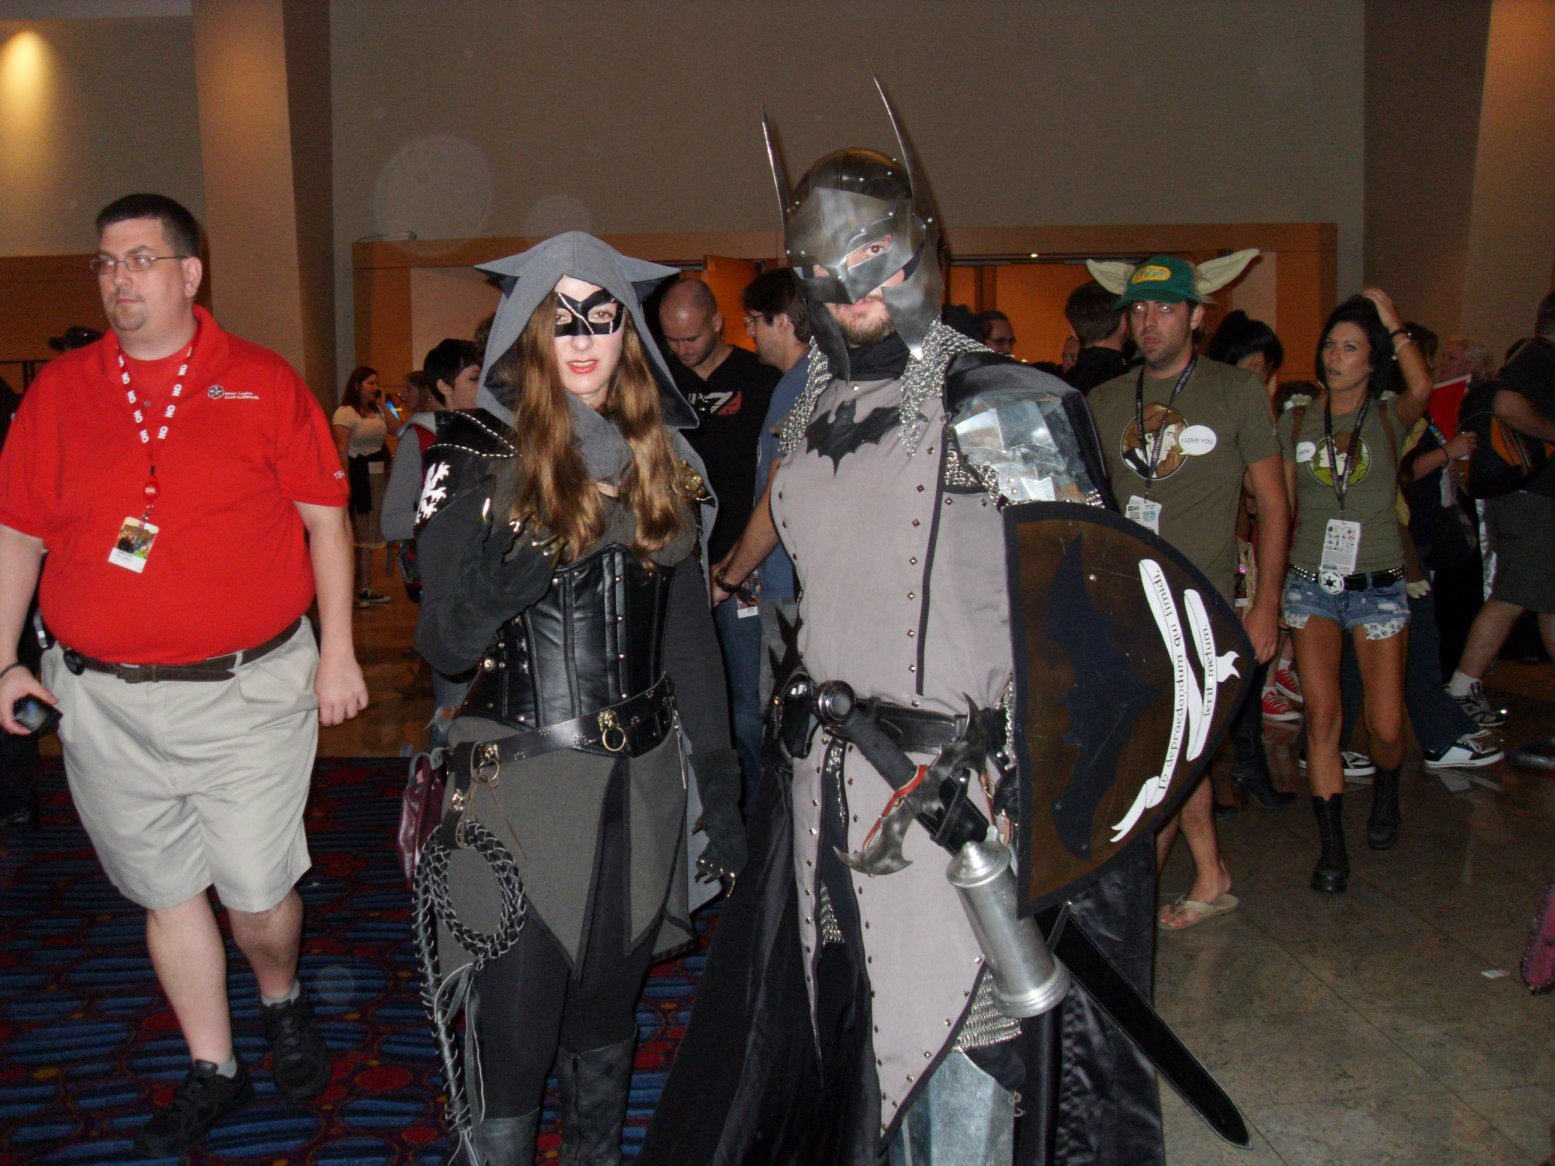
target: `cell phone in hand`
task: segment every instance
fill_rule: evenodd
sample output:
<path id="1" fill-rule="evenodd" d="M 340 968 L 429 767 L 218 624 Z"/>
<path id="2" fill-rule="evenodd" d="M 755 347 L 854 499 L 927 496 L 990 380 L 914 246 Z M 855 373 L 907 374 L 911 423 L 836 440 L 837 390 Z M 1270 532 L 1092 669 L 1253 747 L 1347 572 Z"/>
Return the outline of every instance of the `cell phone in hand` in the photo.
<path id="1" fill-rule="evenodd" d="M 18 699 L 13 706 L 13 718 L 27 728 L 31 736 L 44 736 L 56 728 L 61 718 L 61 711 L 31 695 Z"/>

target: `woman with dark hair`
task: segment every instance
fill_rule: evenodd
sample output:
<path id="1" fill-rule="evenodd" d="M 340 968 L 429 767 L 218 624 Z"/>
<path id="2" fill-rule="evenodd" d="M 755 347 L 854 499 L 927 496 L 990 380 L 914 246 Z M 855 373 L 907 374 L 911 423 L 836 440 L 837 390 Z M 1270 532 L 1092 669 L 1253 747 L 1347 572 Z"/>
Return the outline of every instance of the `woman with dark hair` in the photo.
<path id="1" fill-rule="evenodd" d="M 1272 378 L 1283 363 L 1283 346 L 1272 328 L 1265 322 L 1248 317 L 1244 311 L 1237 309 L 1227 314 L 1206 347 L 1204 357 L 1254 371 L 1272 392 Z"/>
<path id="2" fill-rule="evenodd" d="M 1363 709 L 1376 769 L 1366 840 L 1374 850 L 1393 846 L 1399 829 L 1399 769 L 1403 754 L 1405 653 L 1409 615 L 1405 579 L 1405 553 L 1397 510 L 1398 468 L 1406 435 L 1425 410 L 1432 384 L 1425 360 L 1384 292 L 1372 288 L 1336 306 L 1324 326 L 1315 361 L 1325 392 L 1321 405 L 1299 406 L 1280 419 L 1279 429 L 1295 523 L 1282 609 L 1294 640 L 1305 700 L 1308 769 L 1322 850 L 1310 884 L 1322 892 L 1344 891 L 1350 873 L 1342 817 L 1340 657 L 1345 633 L 1352 639 L 1364 687 Z M 1392 396 L 1401 374 L 1403 392 Z"/>
<path id="3" fill-rule="evenodd" d="M 385 546 L 380 526 L 387 465 L 386 443 L 389 421 L 383 406 L 383 395 L 376 369 L 359 365 L 349 376 L 338 407 L 331 420 L 336 448 L 348 475 L 355 556 L 355 606 L 361 608 L 389 602 L 388 596 L 374 591 L 370 585 L 372 552 Z"/>
<path id="4" fill-rule="evenodd" d="M 458 1163 L 529 1163 L 546 1079 L 554 1061 L 562 1093 L 563 1162 L 616 1163 L 635 1046 L 634 1007 L 649 962 L 690 942 L 686 832 L 689 763 L 709 845 L 696 862 L 701 878 L 730 880 L 744 862 L 744 836 L 737 810 L 739 779 L 698 544 L 702 473 L 678 429 L 695 421 L 646 329 L 636 289 L 675 271 L 624 257 L 592 237 L 571 232 L 488 268 L 508 289 L 491 331 L 478 411 L 444 413 L 428 460 L 417 531 L 424 592 L 416 642 L 435 669 L 451 674 L 475 668 L 475 681 L 449 728 L 447 817 L 422 857 L 416 886 L 423 968 L 449 1086 L 448 1115 Z M 452 1022 L 462 1000 L 466 1012 L 464 1070 L 453 1054 Z"/>

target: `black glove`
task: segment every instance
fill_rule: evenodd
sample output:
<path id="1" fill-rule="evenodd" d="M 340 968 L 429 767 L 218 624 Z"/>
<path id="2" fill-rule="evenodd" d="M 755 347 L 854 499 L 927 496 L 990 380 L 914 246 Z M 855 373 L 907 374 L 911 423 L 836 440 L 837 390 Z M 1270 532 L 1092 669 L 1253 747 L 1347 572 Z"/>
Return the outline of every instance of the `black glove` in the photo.
<path id="1" fill-rule="evenodd" d="M 731 886 L 745 864 L 747 856 L 745 830 L 738 808 L 740 777 L 737 755 L 732 749 L 693 756 L 692 765 L 697 779 L 703 807 L 702 817 L 696 828 L 708 833 L 708 845 L 696 864 L 698 881 L 728 880 Z"/>
<path id="2" fill-rule="evenodd" d="M 484 533 L 466 543 L 458 571 L 460 606 L 467 606 L 474 612 L 504 612 L 505 619 L 527 608 L 543 596 L 548 588 L 561 542 L 534 523 L 520 524 L 517 530 L 507 521 L 498 520 L 487 523 Z"/>

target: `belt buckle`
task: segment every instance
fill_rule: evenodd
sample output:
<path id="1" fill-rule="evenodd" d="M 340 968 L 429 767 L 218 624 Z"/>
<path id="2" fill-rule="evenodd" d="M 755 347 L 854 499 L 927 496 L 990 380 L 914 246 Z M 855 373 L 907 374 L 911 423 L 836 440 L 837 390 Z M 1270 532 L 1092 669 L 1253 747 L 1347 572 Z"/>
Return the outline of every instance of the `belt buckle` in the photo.
<path id="1" fill-rule="evenodd" d="M 1321 589 L 1328 595 L 1337 596 L 1343 593 L 1346 589 L 1346 580 L 1338 571 L 1331 569 L 1324 569 L 1319 571 L 1317 581 Z"/>
<path id="2" fill-rule="evenodd" d="M 627 736 L 614 710 L 606 709 L 597 714 L 597 721 L 601 736 L 601 744 L 609 753 L 621 753 L 627 746 Z M 611 734 L 615 733 L 614 744 Z"/>

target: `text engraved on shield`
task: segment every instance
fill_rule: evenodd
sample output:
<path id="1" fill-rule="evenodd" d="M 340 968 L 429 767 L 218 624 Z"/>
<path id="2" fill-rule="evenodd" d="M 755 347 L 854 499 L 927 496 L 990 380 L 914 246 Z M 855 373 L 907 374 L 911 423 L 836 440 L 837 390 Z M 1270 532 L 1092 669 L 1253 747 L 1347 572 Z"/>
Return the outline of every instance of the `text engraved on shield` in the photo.
<path id="1" fill-rule="evenodd" d="M 1164 799 L 1185 748 L 1186 761 L 1192 762 L 1201 756 L 1213 721 L 1219 685 L 1237 675 L 1235 651 L 1217 655 L 1213 630 L 1201 593 L 1195 588 L 1182 592 L 1188 619 L 1187 637 L 1170 586 L 1159 563 L 1145 558 L 1139 565 L 1141 584 L 1173 667 L 1173 711 L 1171 732 L 1161 770 L 1145 780 L 1124 818 L 1113 826 L 1112 842 L 1123 840 L 1146 812 Z M 1188 639 L 1196 652 L 1203 683 L 1199 682 L 1189 664 Z"/>

